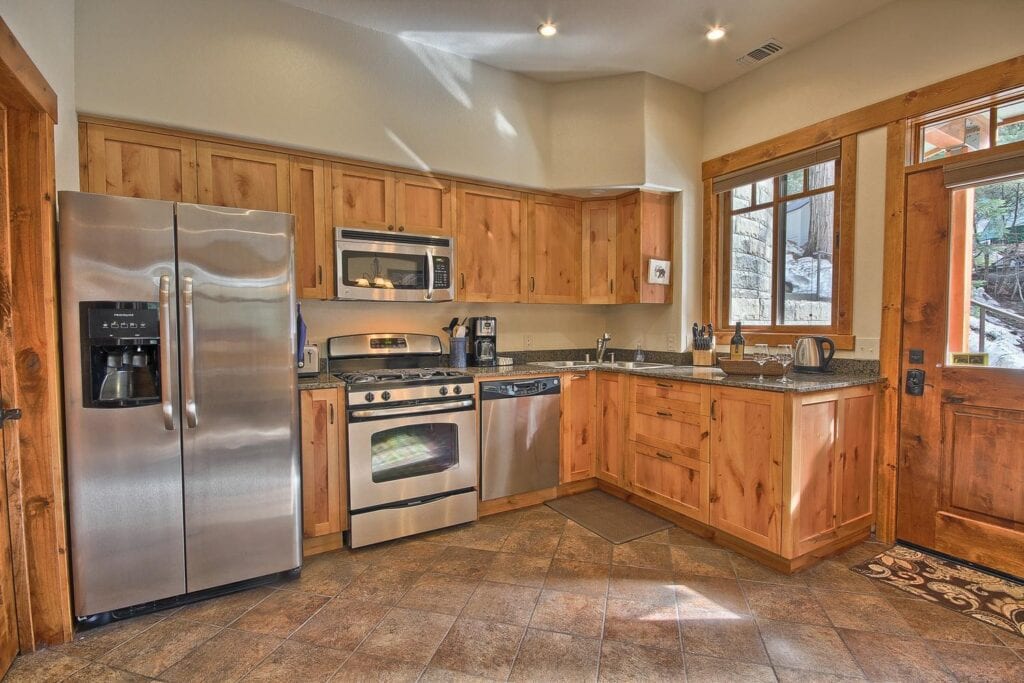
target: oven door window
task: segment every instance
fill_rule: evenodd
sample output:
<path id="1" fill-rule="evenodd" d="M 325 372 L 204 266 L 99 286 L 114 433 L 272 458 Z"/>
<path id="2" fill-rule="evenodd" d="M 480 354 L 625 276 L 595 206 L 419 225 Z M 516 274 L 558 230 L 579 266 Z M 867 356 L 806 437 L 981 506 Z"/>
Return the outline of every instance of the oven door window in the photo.
<path id="1" fill-rule="evenodd" d="M 362 251 L 345 249 L 341 251 L 341 263 L 342 279 L 345 286 L 382 289 L 409 290 L 426 290 L 426 255 Z"/>
<path id="2" fill-rule="evenodd" d="M 371 460 L 372 482 L 379 483 L 439 473 L 458 466 L 458 425 L 449 423 L 433 424 L 419 424 L 394 428 L 377 432 L 371 436 Z"/>

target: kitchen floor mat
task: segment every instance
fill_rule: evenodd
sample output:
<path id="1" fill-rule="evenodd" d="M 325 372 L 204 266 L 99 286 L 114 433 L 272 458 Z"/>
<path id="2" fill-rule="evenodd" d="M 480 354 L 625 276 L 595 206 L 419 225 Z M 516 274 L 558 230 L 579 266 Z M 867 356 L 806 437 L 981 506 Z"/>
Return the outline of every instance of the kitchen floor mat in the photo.
<path id="1" fill-rule="evenodd" d="M 672 523 L 613 496 L 598 490 L 592 490 L 583 493 L 547 501 L 546 505 L 591 531 L 615 544 L 621 544 L 674 526 Z"/>
<path id="2" fill-rule="evenodd" d="M 956 562 L 911 548 L 897 545 L 866 562 L 853 566 L 851 570 L 947 608 L 1024 637 L 1024 584 L 997 576 Z"/>

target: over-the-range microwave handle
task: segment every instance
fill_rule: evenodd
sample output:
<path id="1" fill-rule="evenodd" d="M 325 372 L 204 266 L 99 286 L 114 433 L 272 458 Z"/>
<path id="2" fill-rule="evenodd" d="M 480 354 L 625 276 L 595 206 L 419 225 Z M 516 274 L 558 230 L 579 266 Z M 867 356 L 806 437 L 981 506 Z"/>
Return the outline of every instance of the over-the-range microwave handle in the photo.
<path id="1" fill-rule="evenodd" d="M 426 250 L 427 271 L 426 275 L 427 285 L 427 289 L 425 295 L 425 300 L 429 301 L 433 298 L 434 288 L 434 265 L 433 260 L 434 254 L 432 249 L 428 247 Z"/>
<path id="2" fill-rule="evenodd" d="M 195 395 L 194 329 L 193 278 L 186 275 L 183 279 L 182 292 L 183 308 L 182 331 L 182 378 L 186 423 L 188 427 L 194 429 L 198 424 L 198 416 Z"/>
<path id="3" fill-rule="evenodd" d="M 174 417 L 173 402 L 171 394 L 171 380 L 170 307 L 170 276 L 165 274 L 160 277 L 159 286 L 159 334 L 160 356 L 159 360 L 161 380 L 161 404 L 165 430 L 174 430 Z"/>

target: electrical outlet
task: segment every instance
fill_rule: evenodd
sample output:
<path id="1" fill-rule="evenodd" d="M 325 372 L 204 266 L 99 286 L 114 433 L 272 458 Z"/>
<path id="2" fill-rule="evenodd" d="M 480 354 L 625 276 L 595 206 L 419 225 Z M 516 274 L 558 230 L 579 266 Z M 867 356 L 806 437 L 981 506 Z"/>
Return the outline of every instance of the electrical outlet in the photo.
<path id="1" fill-rule="evenodd" d="M 677 335 L 673 333 L 665 334 L 665 342 L 667 347 L 669 351 L 675 352 L 679 350 L 678 346 L 679 342 L 679 339 Z"/>
<path id="2" fill-rule="evenodd" d="M 856 355 L 863 357 L 870 357 L 874 358 L 878 356 L 879 352 L 879 339 L 875 338 L 862 338 L 857 339 L 856 348 Z"/>
<path id="3" fill-rule="evenodd" d="M 531 334 L 524 334 L 523 340 L 524 350 L 532 350 L 534 347 L 534 336 Z"/>

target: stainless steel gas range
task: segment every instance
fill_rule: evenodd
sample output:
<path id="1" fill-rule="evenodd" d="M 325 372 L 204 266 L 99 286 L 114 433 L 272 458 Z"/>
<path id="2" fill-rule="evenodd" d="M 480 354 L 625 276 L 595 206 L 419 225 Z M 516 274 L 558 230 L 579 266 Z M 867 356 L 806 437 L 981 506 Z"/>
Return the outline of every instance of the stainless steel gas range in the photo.
<path id="1" fill-rule="evenodd" d="M 331 372 L 344 381 L 349 472 L 350 544 L 354 548 L 470 521 L 477 519 L 478 445 L 473 377 L 457 371 L 438 367 L 443 352 L 437 336 L 410 334 L 363 334 L 329 338 L 327 347 Z"/>

